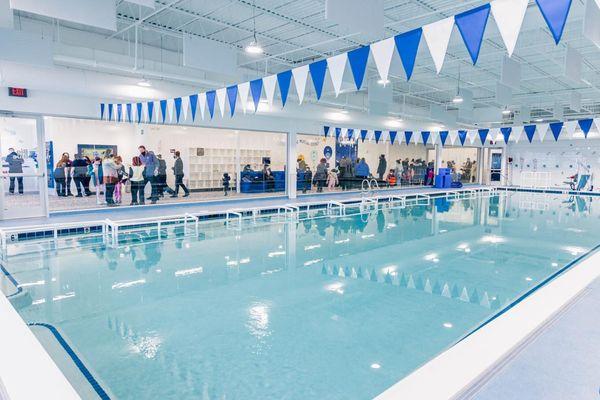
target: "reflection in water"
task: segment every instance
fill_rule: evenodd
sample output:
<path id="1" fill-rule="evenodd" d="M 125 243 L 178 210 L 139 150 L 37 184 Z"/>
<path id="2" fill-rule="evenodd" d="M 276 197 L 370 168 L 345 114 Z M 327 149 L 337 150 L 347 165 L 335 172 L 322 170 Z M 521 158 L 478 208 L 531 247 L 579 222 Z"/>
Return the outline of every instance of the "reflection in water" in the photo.
<path id="1" fill-rule="evenodd" d="M 248 318 L 246 326 L 250 334 L 261 341 L 272 334 L 269 328 L 269 313 L 270 309 L 268 304 L 260 302 L 255 302 L 248 310 Z"/>

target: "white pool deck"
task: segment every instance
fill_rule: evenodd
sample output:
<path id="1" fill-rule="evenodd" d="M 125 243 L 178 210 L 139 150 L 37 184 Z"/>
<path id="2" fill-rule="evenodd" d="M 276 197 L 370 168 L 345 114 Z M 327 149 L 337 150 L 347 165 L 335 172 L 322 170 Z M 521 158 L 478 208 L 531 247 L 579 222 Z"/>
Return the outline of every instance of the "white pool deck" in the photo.
<path id="1" fill-rule="evenodd" d="M 541 288 L 477 332 L 438 356 L 378 396 L 376 400 L 407 399 L 588 399 L 597 399 L 600 385 L 600 327 L 597 310 L 600 306 L 600 251 L 591 254 L 559 277 Z M 59 399 L 79 399 L 78 395 L 23 321 L 4 296 L 0 296 L 0 400 Z M 114 220 L 151 217 L 171 214 L 223 212 L 228 209 L 289 204 L 300 204 L 325 200 L 341 201 L 360 198 L 360 193 L 349 192 L 332 194 L 303 196 L 294 200 L 283 197 L 253 200 L 238 200 L 137 208 L 124 208 L 64 213 L 45 218 L 1 222 L 0 227 L 7 227 L 50 224 L 109 218 Z M 385 194 L 402 194 L 433 193 L 440 189 L 412 188 L 389 191 Z"/>

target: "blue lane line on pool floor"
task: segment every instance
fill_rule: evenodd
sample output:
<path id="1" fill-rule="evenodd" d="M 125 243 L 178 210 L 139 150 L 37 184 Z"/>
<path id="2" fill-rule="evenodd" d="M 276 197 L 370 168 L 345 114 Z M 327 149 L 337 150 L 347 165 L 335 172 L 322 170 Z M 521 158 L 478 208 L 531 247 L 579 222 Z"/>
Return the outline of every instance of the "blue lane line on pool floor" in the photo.
<path id="1" fill-rule="evenodd" d="M 6 296 L 8 298 L 14 297 L 15 296 L 21 293 L 24 290 L 20 286 L 17 281 L 12 275 L 4 266 L 0 264 L 0 269 L 10 282 L 17 288 L 16 292 Z"/>
<path id="2" fill-rule="evenodd" d="M 512 302 L 506 307 L 493 315 L 477 327 L 471 331 L 454 344 L 456 345 L 461 342 L 481 329 L 526 299 L 532 294 L 555 279 L 560 275 L 575 266 L 591 254 L 600 249 L 600 243 L 585 253 L 573 260 L 557 271 L 536 285 Z"/>
<path id="3" fill-rule="evenodd" d="M 103 400 L 110 400 L 110 396 L 109 396 L 82 361 L 54 326 L 46 323 L 29 323 L 28 326 L 36 326 L 43 327 L 49 330 L 72 360 L 77 367 L 98 395 Z"/>

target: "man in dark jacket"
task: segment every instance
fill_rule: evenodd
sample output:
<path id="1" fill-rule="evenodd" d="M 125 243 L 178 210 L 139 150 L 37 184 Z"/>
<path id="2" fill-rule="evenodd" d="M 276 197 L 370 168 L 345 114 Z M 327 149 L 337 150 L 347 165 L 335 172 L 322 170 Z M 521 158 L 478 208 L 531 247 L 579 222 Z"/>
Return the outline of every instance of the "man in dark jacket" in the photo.
<path id="1" fill-rule="evenodd" d="M 159 197 L 164 197 L 164 192 L 167 191 L 168 193 L 173 192 L 167 186 L 167 165 L 165 160 L 163 159 L 161 154 L 157 154 L 158 163 L 157 174 L 156 178 L 157 182 L 157 191 Z"/>
<path id="2" fill-rule="evenodd" d="M 6 158 L 6 162 L 8 163 L 9 170 L 9 174 L 15 173 L 23 173 L 23 168 L 22 168 L 24 161 L 22 157 L 17 154 L 13 148 L 9 148 L 9 153 Z M 19 194 L 23 194 L 23 176 L 14 177 L 12 176 L 8 179 L 10 180 L 9 193 L 14 195 L 15 187 L 15 177 L 18 184 L 18 190 Z"/>
<path id="3" fill-rule="evenodd" d="M 144 181 L 145 179 L 144 188 L 149 182 L 151 186 L 151 194 L 148 199 L 152 201 L 152 204 L 155 204 L 158 199 L 157 182 L 157 177 L 158 161 L 155 155 L 152 151 L 148 151 L 142 144 L 138 149 L 140 153 L 139 157 L 144 167 Z"/>
<path id="4" fill-rule="evenodd" d="M 184 169 L 183 162 L 180 156 L 180 152 L 175 150 L 174 157 L 175 161 L 174 163 L 174 167 L 172 167 L 175 177 L 175 189 L 171 196 L 172 197 L 178 197 L 179 188 L 180 186 L 185 193 L 183 197 L 189 196 L 189 192 L 188 188 L 184 185 L 183 181 L 184 173 Z"/>
<path id="5" fill-rule="evenodd" d="M 88 175 L 88 161 L 83 157 L 79 154 L 76 154 L 73 163 L 73 180 L 75 184 L 77 192 L 78 193 L 76 197 L 83 197 L 82 191 L 84 192 L 86 197 L 91 195 L 89 188 L 85 183 Z"/>
<path id="6" fill-rule="evenodd" d="M 383 180 L 384 175 L 387 170 L 387 162 L 385 158 L 385 155 L 381 154 L 383 155 L 380 155 L 379 162 L 377 170 L 378 177 L 380 181 Z"/>

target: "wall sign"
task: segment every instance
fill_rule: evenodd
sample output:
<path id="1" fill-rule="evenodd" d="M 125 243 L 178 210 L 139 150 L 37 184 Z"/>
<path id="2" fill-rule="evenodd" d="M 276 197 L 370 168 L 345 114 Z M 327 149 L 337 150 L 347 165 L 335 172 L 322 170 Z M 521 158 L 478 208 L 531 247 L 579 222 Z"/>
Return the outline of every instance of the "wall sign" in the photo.
<path id="1" fill-rule="evenodd" d="M 333 150 L 331 146 L 325 146 L 324 149 L 323 153 L 325 158 L 328 160 L 332 157 L 333 153 Z"/>
<path id="2" fill-rule="evenodd" d="M 23 88 L 12 87 L 8 87 L 8 95 L 12 97 L 21 97 L 25 98 L 28 97 L 27 89 Z"/>

